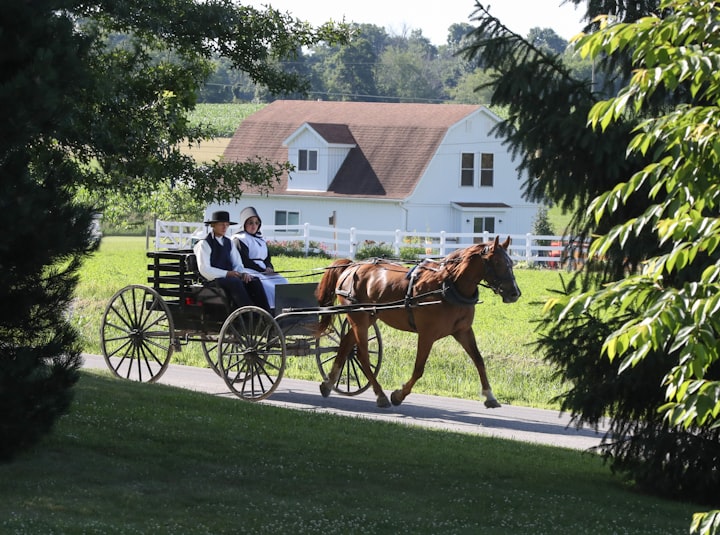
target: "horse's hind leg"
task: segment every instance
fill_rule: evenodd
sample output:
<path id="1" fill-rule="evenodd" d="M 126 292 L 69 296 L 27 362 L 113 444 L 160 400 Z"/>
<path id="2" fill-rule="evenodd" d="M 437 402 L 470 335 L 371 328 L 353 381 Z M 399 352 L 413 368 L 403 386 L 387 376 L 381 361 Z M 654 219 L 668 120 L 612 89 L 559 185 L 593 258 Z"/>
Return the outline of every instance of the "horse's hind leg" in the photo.
<path id="1" fill-rule="evenodd" d="M 482 387 L 482 394 L 486 399 L 484 403 L 487 408 L 497 408 L 501 407 L 493 393 L 488 379 L 484 361 L 478 348 L 474 333 L 472 329 L 468 330 L 453 334 L 453 336 L 465 350 L 472 360 L 478 371 Z"/>
<path id="2" fill-rule="evenodd" d="M 349 331 L 344 335 L 340 341 L 337 354 L 333 361 L 330 372 L 328 374 L 328 378 L 320 384 L 320 391 L 323 397 L 327 397 L 331 394 L 333 387 L 336 383 L 349 354 L 355 342 L 355 338 L 351 331 Z"/>
<path id="3" fill-rule="evenodd" d="M 374 374 L 370 362 L 368 348 L 368 341 L 369 327 L 371 323 L 369 315 L 365 314 L 355 319 L 348 317 L 352 327 L 350 332 L 355 334 L 355 342 L 357 346 L 357 357 L 364 374 L 371 385 L 376 396 L 376 403 L 378 407 L 385 408 L 390 406 L 390 402 Z"/>
<path id="4" fill-rule="evenodd" d="M 390 406 L 390 402 L 383 391 L 374 374 L 370 363 L 368 349 L 368 326 L 365 322 L 359 323 L 350 320 L 351 329 L 345 334 L 340 343 L 340 346 L 327 380 L 320 384 L 320 388 L 321 394 L 325 397 L 329 396 L 333 386 L 336 382 L 343 367 L 353 347 L 357 346 L 357 358 L 364 374 L 371 385 L 376 396 L 376 402 L 378 407 L 385 408 Z"/>

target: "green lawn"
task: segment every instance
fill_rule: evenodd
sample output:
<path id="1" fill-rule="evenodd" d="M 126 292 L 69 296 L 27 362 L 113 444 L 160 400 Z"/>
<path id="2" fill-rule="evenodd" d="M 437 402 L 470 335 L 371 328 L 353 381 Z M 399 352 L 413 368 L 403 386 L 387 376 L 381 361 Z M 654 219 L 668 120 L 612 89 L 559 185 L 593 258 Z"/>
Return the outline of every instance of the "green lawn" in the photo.
<path id="1" fill-rule="evenodd" d="M 606 535 L 679 535 L 687 532 L 694 506 L 662 500 L 634 492 L 613 476 L 597 456 L 564 449 L 332 415 L 303 412 L 188 391 L 159 384 L 143 384 L 112 379 L 107 372 L 83 372 L 70 415 L 61 418 L 52 434 L 12 463 L 0 464 L 0 534 L 273 534 L 369 534 Z"/>

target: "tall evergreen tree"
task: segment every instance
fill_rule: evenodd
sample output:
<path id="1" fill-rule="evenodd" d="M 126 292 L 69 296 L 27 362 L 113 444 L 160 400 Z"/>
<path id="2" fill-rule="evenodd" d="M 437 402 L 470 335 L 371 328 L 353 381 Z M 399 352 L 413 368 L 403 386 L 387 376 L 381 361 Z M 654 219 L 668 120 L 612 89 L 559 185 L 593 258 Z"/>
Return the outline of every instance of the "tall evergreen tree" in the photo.
<path id="1" fill-rule="evenodd" d="M 510 31 L 478 4 L 476 38 L 465 50 L 466 57 L 494 70 L 492 104 L 508 107 L 510 117 L 496 128 L 520 158 L 520 167 L 529 174 L 523 188 L 532 200 L 552 201 L 574 214 L 568 231 L 583 242 L 597 235 L 608 234 L 628 221 L 644 220 L 648 209 L 664 200 L 665 191 L 653 189 L 649 181 L 637 182 L 637 190 L 621 199 L 612 196 L 602 218 L 593 217 L 594 199 L 621 184 L 654 160 L 652 152 L 627 150 L 642 119 L 687 101 L 687 88 L 680 84 L 661 86 L 648 95 L 641 110 L 630 108 L 602 123 L 602 129 L 587 125 L 591 110 L 617 87 L 626 84 L 632 75 L 632 48 L 605 54 L 596 65 L 612 83 L 605 87 L 592 86 L 591 80 L 575 79 L 554 53 L 540 49 Z M 605 415 L 610 415 L 611 427 L 601 450 L 614 469 L 624 473 L 644 487 L 663 494 L 701 500 L 718 495 L 717 459 L 720 455 L 717 429 L 684 429 L 673 425 L 657 410 L 665 401 L 664 379 L 678 358 L 677 348 L 655 346 L 648 350 L 647 358 L 628 367 L 606 357 L 601 350 L 604 340 L 641 312 L 639 301 L 625 302 L 621 308 L 607 307 L 576 315 L 565 314 L 560 322 L 551 317 L 546 318 L 538 347 L 573 386 L 562 399 L 562 408 L 571 412 L 577 423 L 597 424 Z M 577 284 L 587 290 L 625 279 L 628 273 L 639 273 L 648 259 L 670 253 L 672 245 L 641 225 L 616 240 L 606 240 L 601 257 L 588 264 L 587 269 L 569 283 L 569 293 Z M 621 3 L 610 1 L 588 2 L 588 21 L 604 13 L 614 14 L 616 19 L 629 21 L 661 11 L 655 2 Z M 683 286 L 691 275 L 671 271 L 664 275 L 664 285 Z M 607 47 L 627 42 L 617 36 Z"/>

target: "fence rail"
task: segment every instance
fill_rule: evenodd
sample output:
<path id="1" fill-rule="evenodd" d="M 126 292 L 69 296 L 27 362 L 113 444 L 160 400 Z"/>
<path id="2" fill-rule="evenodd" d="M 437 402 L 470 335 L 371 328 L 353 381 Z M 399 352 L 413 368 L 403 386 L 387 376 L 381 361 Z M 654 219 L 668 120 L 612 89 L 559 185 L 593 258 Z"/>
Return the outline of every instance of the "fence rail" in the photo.
<path id="1" fill-rule="evenodd" d="M 419 250 L 419 257 L 442 257 L 457 249 L 494 238 L 495 234 L 486 233 L 452 233 L 443 231 L 437 232 L 375 231 L 352 228 L 344 229 L 327 226 L 317 226 L 307 224 L 282 226 L 262 225 L 263 235 L 267 241 L 299 245 L 306 255 L 315 252 L 323 252 L 333 257 L 343 257 L 354 258 L 361 248 L 371 245 L 385 245 L 392 249 L 394 254 L 399 257 L 404 248 L 415 248 Z M 578 268 L 582 266 L 587 248 L 570 237 L 554 235 L 536 235 L 528 234 L 511 234 L 510 256 L 515 261 L 523 261 L 532 265 L 539 263 L 551 267 L 563 267 Z M 189 249 L 210 230 L 201 222 L 178 222 L 157 220 L 155 231 L 155 250 Z M 241 230 L 239 224 L 229 227 L 228 236 Z"/>

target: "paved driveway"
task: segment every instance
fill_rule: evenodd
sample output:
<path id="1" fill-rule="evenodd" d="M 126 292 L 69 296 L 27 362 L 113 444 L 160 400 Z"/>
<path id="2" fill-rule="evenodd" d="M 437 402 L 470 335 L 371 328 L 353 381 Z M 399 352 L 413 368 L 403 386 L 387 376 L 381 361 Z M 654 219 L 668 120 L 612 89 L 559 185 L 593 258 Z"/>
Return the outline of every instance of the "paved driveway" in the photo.
<path id="1" fill-rule="evenodd" d="M 319 380 L 315 382 L 283 378 L 276 391 L 267 399 L 259 403 L 286 407 L 309 412 L 321 412 L 337 414 L 349 417 L 359 417 L 459 432 L 490 436 L 582 450 L 594 447 L 600 443 L 605 426 L 597 434 L 593 429 L 569 427 L 570 419 L 568 415 L 555 411 L 507 405 L 497 409 L 486 409 L 481 401 L 431 396 L 413 393 L 400 406 L 383 409 L 376 407 L 374 395 L 369 391 L 354 397 L 347 397 L 334 394 L 327 398 L 322 397 L 318 388 Z M 209 369 L 171 364 L 159 382 L 165 384 L 232 398 L 242 401 L 229 390 L 222 379 Z M 85 367 L 107 369 L 102 356 L 85 354 Z"/>

